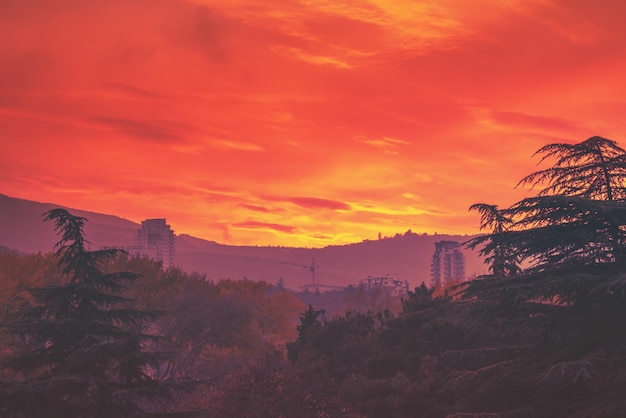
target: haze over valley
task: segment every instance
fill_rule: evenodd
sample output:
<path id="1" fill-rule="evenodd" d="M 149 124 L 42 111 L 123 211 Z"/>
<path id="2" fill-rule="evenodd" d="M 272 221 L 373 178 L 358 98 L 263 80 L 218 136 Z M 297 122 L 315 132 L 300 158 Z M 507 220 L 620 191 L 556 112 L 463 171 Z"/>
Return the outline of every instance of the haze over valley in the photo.
<path id="1" fill-rule="evenodd" d="M 626 417 L 626 0 L 0 0 L 0 418 L 279 418 Z"/>
<path id="2" fill-rule="evenodd" d="M 389 238 L 373 239 L 351 244 L 315 248 L 263 246 L 233 246 L 205 240 L 185 234 L 176 235 L 176 264 L 186 271 L 204 273 L 210 280 L 247 278 L 275 283 L 282 278 L 286 286 L 297 290 L 302 286 L 312 283 L 312 275 L 309 267 L 315 257 L 318 282 L 323 285 L 340 286 L 355 285 L 368 276 L 396 275 L 399 279 L 408 281 L 410 288 L 430 282 L 430 264 L 435 248 L 434 243 L 442 240 L 467 241 L 471 236 L 449 235 L 430 235 L 405 232 Z M 42 222 L 41 214 L 50 209 L 64 206 L 52 203 L 41 203 L 0 195 L 0 245 L 24 252 L 49 252 L 59 238 L 47 223 Z M 69 209 L 73 214 L 87 218 L 85 229 L 86 237 L 94 249 L 102 247 L 125 247 L 133 244 L 135 232 L 140 228 L 140 224 L 112 215 L 102 214 L 75 209 Z M 465 249 L 464 253 L 466 262 L 466 275 L 470 277 L 486 273 L 486 267 L 475 251 Z"/>

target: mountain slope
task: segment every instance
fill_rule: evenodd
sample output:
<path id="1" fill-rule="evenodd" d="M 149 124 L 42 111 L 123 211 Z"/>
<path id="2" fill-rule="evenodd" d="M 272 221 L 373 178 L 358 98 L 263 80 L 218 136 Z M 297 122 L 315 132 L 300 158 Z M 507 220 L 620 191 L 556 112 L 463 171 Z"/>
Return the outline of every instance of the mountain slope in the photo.
<path id="1" fill-rule="evenodd" d="M 89 220 L 85 226 L 86 237 L 94 248 L 106 246 L 121 246 L 133 244 L 134 234 L 140 225 L 136 223 L 116 216 L 100 214 L 62 206 L 57 204 L 43 203 L 14 198 L 0 194 L 0 244 L 25 252 L 48 252 L 59 239 L 53 229 L 53 225 L 42 221 L 42 213 L 55 208 L 65 208 L 75 215 L 84 217 Z"/>
<path id="2" fill-rule="evenodd" d="M 411 287 L 417 286 L 423 281 L 428 283 L 430 276 L 430 261 L 434 251 L 434 243 L 443 240 L 467 241 L 470 236 L 433 235 L 420 235 L 408 232 L 393 238 L 315 249 L 305 248 L 245 246 L 224 245 L 183 234 L 177 237 L 176 264 L 185 270 L 206 274 L 208 279 L 217 280 L 225 278 L 260 280 L 276 283 L 281 277 L 288 287 L 295 288 L 311 283 L 313 278 L 311 267 L 314 257 L 317 282 L 325 285 L 342 286 L 353 284 L 366 277 L 393 274 L 404 280 L 408 280 Z M 13 198 L 0 194 L 0 246 L 6 246 L 24 252 L 49 252 L 58 240 L 51 224 L 42 222 L 42 213 L 63 206 Z M 92 248 L 109 247 L 121 247 L 133 244 L 134 232 L 141 226 L 137 223 L 114 216 L 68 208 L 71 213 L 88 218 L 85 228 L 86 237 L 91 243 Z M 468 276 L 486 273 L 486 268 L 475 251 L 464 250 L 466 261 L 466 272 Z"/>
<path id="3" fill-rule="evenodd" d="M 287 286 L 293 288 L 312 283 L 311 266 L 315 257 L 316 277 L 318 282 L 322 284 L 343 286 L 356 283 L 366 277 L 393 274 L 404 280 L 408 280 L 412 288 L 423 282 L 430 283 L 430 263 L 436 242 L 444 240 L 454 240 L 462 243 L 471 237 L 466 236 L 436 235 L 420 235 L 408 233 L 392 238 L 316 249 L 279 247 L 247 247 L 229 246 L 211 243 L 186 235 L 180 235 L 177 240 L 177 262 L 191 270 L 205 273 L 212 279 L 246 277 L 250 279 L 275 282 L 282 277 Z M 486 273 L 486 267 L 475 251 L 463 250 L 466 261 L 466 274 L 469 276 Z"/>

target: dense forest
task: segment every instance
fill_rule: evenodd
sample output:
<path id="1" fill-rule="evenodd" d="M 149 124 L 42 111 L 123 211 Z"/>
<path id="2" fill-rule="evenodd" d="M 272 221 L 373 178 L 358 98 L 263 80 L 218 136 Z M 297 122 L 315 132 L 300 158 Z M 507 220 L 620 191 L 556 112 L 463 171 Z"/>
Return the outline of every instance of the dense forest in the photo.
<path id="1" fill-rule="evenodd" d="M 592 137 L 577 144 L 548 144 L 536 152 L 549 167 L 526 176 L 519 182 L 539 191 L 505 209 L 490 203 L 474 203 L 469 209 L 479 213 L 484 234 L 465 243 L 480 250 L 490 268 L 488 275 L 444 289 L 431 289 L 422 284 L 400 300 L 361 289 L 327 293 L 333 309 L 322 310 L 318 295 L 298 295 L 280 286 L 245 280 L 208 281 L 202 276 L 173 269 L 163 270 L 160 264 L 115 250 L 90 250 L 82 229 L 86 220 L 58 208 L 43 215 L 58 231 L 60 239 L 54 253 L 29 255 L 0 251 L 0 324 L 3 332 L 0 342 L 0 415 L 4 417 L 142 417 L 146 416 L 243 417 L 626 417 L 626 193 L 626 152 L 610 139 Z"/>

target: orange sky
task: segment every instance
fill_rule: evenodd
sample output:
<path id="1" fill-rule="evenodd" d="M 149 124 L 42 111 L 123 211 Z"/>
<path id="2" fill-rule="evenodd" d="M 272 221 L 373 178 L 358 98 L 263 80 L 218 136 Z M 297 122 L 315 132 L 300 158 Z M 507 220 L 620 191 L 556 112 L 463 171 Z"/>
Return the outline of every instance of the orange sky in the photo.
<path id="1" fill-rule="evenodd" d="M 477 214 L 466 211 L 475 202 L 509 205 L 530 192 L 513 188 L 519 179 L 537 168 L 531 153 L 544 144 L 557 141 L 577 142 L 598 134 L 625 144 L 626 122 L 626 2 L 557 0 L 186 0 L 0 0 L 0 194 L 114 214 L 136 221 L 164 216 L 176 231 L 230 244 L 317 246 L 352 242 L 405 232 L 475 233 L 479 222 Z"/>

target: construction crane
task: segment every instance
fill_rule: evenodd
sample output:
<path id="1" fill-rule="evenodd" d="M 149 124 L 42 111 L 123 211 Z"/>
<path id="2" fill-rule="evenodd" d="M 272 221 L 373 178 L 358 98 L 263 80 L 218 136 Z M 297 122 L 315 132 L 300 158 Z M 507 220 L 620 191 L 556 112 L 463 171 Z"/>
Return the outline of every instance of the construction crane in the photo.
<path id="1" fill-rule="evenodd" d="M 319 293 L 319 285 L 318 280 L 317 273 L 319 266 L 316 262 L 314 256 L 310 265 L 288 262 L 284 261 L 280 261 L 281 264 L 291 265 L 300 267 L 305 268 L 310 270 L 312 275 L 312 280 L 311 284 L 315 291 Z"/>

